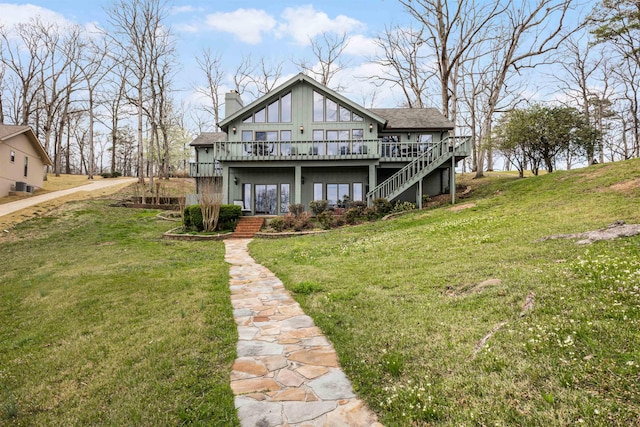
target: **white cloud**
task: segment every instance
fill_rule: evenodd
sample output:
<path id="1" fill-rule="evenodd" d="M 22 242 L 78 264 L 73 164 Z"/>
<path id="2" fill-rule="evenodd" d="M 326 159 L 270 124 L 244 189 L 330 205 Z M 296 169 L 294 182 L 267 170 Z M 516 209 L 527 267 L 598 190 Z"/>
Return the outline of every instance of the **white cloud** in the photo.
<path id="1" fill-rule="evenodd" d="M 202 8 L 197 8 L 193 6 L 187 5 L 183 6 L 177 6 L 171 7 L 170 12 L 173 15 L 184 13 L 188 13 L 202 11 Z"/>
<path id="2" fill-rule="evenodd" d="M 281 15 L 285 22 L 281 23 L 278 27 L 277 32 L 280 37 L 291 36 L 299 45 L 307 45 L 311 43 L 309 39 L 323 32 L 332 32 L 340 34 L 345 33 L 364 28 L 366 26 L 359 21 L 344 15 L 338 15 L 335 19 L 331 19 L 326 13 L 316 10 L 310 5 L 286 8 Z"/>
<path id="3" fill-rule="evenodd" d="M 371 38 L 362 35 L 356 34 L 358 35 L 351 36 L 347 45 L 343 52 L 346 54 L 359 56 L 366 57 L 375 57 L 379 49 L 375 42 L 375 39 Z"/>
<path id="4" fill-rule="evenodd" d="M 51 10 L 38 6 L 30 4 L 24 4 L 0 3 L 0 25 L 9 28 L 13 27 L 15 24 L 28 22 L 30 19 L 38 17 L 38 18 L 47 23 L 55 23 L 66 26 L 72 23 L 61 15 Z"/>
<path id="5" fill-rule="evenodd" d="M 276 20 L 266 12 L 262 10 L 252 9 L 237 9 L 236 11 L 225 13 L 221 12 L 207 15 L 206 20 L 207 25 L 219 31 L 231 33 L 242 41 L 251 44 L 257 44 L 261 42 L 263 34 L 272 31 L 276 25 Z"/>

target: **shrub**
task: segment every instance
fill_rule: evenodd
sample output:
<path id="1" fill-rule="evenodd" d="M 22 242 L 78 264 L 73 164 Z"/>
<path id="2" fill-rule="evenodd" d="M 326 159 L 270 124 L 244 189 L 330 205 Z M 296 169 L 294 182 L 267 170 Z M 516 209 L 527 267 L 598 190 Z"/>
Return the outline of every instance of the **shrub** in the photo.
<path id="1" fill-rule="evenodd" d="M 232 230 L 242 214 L 242 210 L 241 206 L 225 204 L 220 206 L 220 210 L 219 214 L 217 230 Z"/>
<path id="2" fill-rule="evenodd" d="M 101 177 L 107 179 L 107 178 L 111 178 L 112 176 L 112 174 L 108 172 L 104 172 L 100 174 Z"/>
<path id="3" fill-rule="evenodd" d="M 183 224 L 185 229 L 190 229 L 192 226 L 190 211 L 190 206 L 186 206 L 183 210 Z"/>
<path id="4" fill-rule="evenodd" d="M 187 207 L 189 211 L 188 215 L 190 219 L 190 227 L 188 228 L 198 231 L 204 231 L 203 218 L 200 204 L 194 204 L 196 205 L 191 205 Z"/>
<path id="5" fill-rule="evenodd" d="M 391 212 L 392 208 L 392 204 L 385 198 L 377 198 L 373 200 L 373 206 L 377 214 L 377 215 L 382 216 L 387 214 Z"/>
<path id="6" fill-rule="evenodd" d="M 111 177 L 116 178 L 122 176 L 122 173 L 117 171 L 115 171 L 111 173 Z"/>
<path id="7" fill-rule="evenodd" d="M 290 204 L 289 207 L 289 212 L 296 217 L 297 217 L 304 212 L 305 208 L 303 204 Z"/>
<path id="8" fill-rule="evenodd" d="M 285 229 L 292 229 L 294 226 L 296 221 L 296 217 L 292 214 L 290 213 L 288 213 L 283 216 L 283 220 L 285 224 Z"/>
<path id="9" fill-rule="evenodd" d="M 375 208 L 371 207 L 366 207 L 361 215 L 365 218 L 370 221 L 375 220 L 379 218 L 379 216 L 376 211 Z"/>
<path id="10" fill-rule="evenodd" d="M 392 210 L 392 212 L 402 212 L 406 211 L 415 210 L 417 206 L 413 203 L 407 201 L 401 202 L 402 201 L 397 201 Z"/>
<path id="11" fill-rule="evenodd" d="M 334 215 L 332 211 L 328 210 L 327 210 L 319 214 L 317 218 L 321 225 L 324 229 L 329 229 L 333 227 L 335 223 Z"/>
<path id="12" fill-rule="evenodd" d="M 328 209 L 328 201 L 326 200 L 316 200 L 310 202 L 309 205 L 314 215 L 317 216 Z"/>
<path id="13" fill-rule="evenodd" d="M 286 228 L 286 223 L 284 219 L 280 217 L 278 217 L 271 219 L 268 223 L 270 227 L 274 229 L 275 231 L 280 232 L 284 231 Z"/>
<path id="14" fill-rule="evenodd" d="M 344 216 L 344 220 L 347 224 L 351 225 L 356 224 L 361 217 L 361 212 L 356 208 L 350 208 L 345 212 Z"/>
<path id="15" fill-rule="evenodd" d="M 352 208 L 357 209 L 361 214 L 367 207 L 367 202 L 365 201 L 351 201 L 347 207 L 348 208 Z"/>
<path id="16" fill-rule="evenodd" d="M 295 231 L 303 231 L 303 230 L 312 228 L 313 225 L 311 219 L 311 214 L 307 212 L 301 212 L 296 218 L 295 220 L 294 227 L 293 227 Z"/>
<path id="17" fill-rule="evenodd" d="M 431 199 L 431 197 L 429 195 L 425 194 L 426 195 L 422 195 L 422 200 L 423 206 L 427 204 Z"/>

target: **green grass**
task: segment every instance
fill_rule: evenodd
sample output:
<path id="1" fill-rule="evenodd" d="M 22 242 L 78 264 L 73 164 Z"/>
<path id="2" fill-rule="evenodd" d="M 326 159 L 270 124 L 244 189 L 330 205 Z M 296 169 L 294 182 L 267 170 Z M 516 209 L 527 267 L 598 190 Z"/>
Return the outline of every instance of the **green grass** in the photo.
<path id="1" fill-rule="evenodd" d="M 156 219 L 157 212 L 108 207 L 108 201 L 84 201 L 70 203 L 50 216 L 28 221 L 17 226 L 0 239 L 0 257 L 3 261 L 0 284 L 0 425 L 171 425 L 190 424 L 213 425 L 238 425 L 229 382 L 230 368 L 235 356 L 236 332 L 228 290 L 228 269 L 223 259 L 225 247 L 219 242 L 179 242 L 162 240 L 161 234 L 174 224 Z"/>
<path id="2" fill-rule="evenodd" d="M 640 223 L 640 160 L 517 180 L 507 173 L 472 181 L 474 207 L 452 213 L 447 207 L 411 214 L 388 221 L 287 240 L 254 240 L 251 254 L 277 274 L 334 343 L 343 366 L 359 394 L 387 426 L 426 425 L 637 425 L 640 418 L 640 264 L 640 236 L 581 247 L 571 240 L 539 241 L 550 234 L 579 232 L 602 227 L 620 218 L 630 223 Z M 228 380 L 237 338 L 228 289 L 228 272 L 222 243 L 163 241 L 160 234 L 175 225 L 156 218 L 156 211 L 111 208 L 105 200 L 71 202 L 45 216 L 20 224 L 0 237 L 0 425 L 238 425 Z M 535 292 L 534 308 L 521 317 L 522 307 L 529 292 Z M 479 342 L 500 324 L 499 328 L 474 355 Z M 502 280 L 481 289 L 477 284 L 491 278 Z"/>
<path id="3" fill-rule="evenodd" d="M 342 364 L 357 392 L 388 426 L 425 425 L 638 425 L 640 410 L 640 236 L 579 247 L 574 240 L 539 240 L 551 234 L 580 232 L 600 228 L 620 219 L 633 223 L 640 223 L 640 160 L 521 179 L 501 174 L 472 182 L 474 206 L 454 213 L 446 208 L 417 212 L 397 219 L 288 240 L 255 240 L 251 245 L 252 256 L 275 272 L 336 346 Z M 521 317 L 522 308 L 530 291 L 535 293 L 534 308 Z M 506 321 L 475 355 L 474 351 L 482 339 Z M 501 280 L 480 290 L 476 285 L 488 279 Z"/>

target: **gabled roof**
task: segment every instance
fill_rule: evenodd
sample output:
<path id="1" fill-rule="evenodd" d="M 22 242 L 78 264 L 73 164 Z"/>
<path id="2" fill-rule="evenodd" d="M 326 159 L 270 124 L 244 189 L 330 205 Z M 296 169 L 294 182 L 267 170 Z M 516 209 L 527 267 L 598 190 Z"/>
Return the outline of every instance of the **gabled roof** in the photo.
<path id="1" fill-rule="evenodd" d="M 354 102 L 333 90 L 323 85 L 312 78 L 302 73 L 300 73 L 289 80 L 251 103 L 222 120 L 219 125 L 221 129 L 226 129 L 231 122 L 239 117 L 244 115 L 258 106 L 268 102 L 270 99 L 275 98 L 286 92 L 294 85 L 304 82 L 311 85 L 319 91 L 329 95 L 333 98 L 348 106 L 353 110 L 357 112 L 361 115 L 365 115 L 371 118 L 380 124 L 384 124 L 385 120 L 374 112 Z"/>
<path id="2" fill-rule="evenodd" d="M 40 157 L 44 165 L 51 165 L 53 164 L 49 156 L 46 152 L 33 131 L 30 126 L 8 125 L 0 124 L 0 144 L 12 138 L 21 134 L 25 134 Z"/>
<path id="3" fill-rule="evenodd" d="M 423 129 L 454 129 L 453 123 L 449 120 L 435 108 L 380 108 L 369 110 L 387 120 L 386 130 L 400 130 Z"/>
<path id="4" fill-rule="evenodd" d="M 223 132 L 203 132 L 196 137 L 190 144 L 190 146 L 213 146 L 214 143 L 219 142 L 223 142 L 227 140 L 227 133 Z"/>

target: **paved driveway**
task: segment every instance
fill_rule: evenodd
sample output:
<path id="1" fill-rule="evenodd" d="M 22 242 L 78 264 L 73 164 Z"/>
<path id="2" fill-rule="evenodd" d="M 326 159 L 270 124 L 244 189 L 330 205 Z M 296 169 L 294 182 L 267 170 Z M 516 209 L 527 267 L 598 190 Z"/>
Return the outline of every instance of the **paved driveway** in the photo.
<path id="1" fill-rule="evenodd" d="M 0 217 L 16 212 L 22 209 L 74 193 L 81 192 L 89 192 L 117 185 L 132 183 L 137 181 L 137 178 L 120 178 L 116 179 L 108 179 L 92 182 L 85 185 L 64 190 L 57 191 L 27 198 L 13 202 L 2 204 L 0 204 Z"/>

